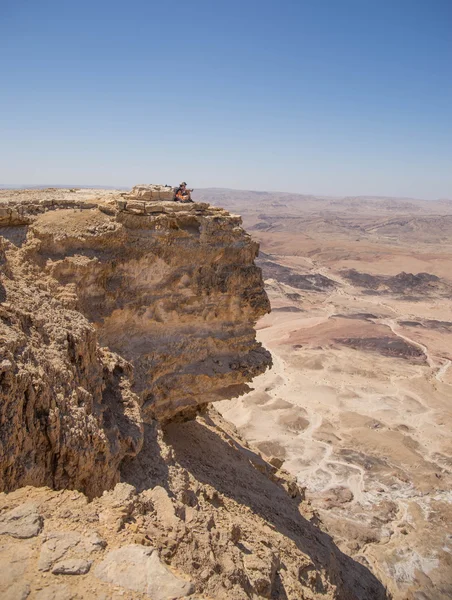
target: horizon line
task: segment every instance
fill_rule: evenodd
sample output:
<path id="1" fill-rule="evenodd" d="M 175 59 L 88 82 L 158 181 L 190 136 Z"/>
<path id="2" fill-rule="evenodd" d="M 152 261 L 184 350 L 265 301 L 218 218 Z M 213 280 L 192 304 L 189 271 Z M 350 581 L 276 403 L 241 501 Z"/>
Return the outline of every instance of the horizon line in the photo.
<path id="1" fill-rule="evenodd" d="M 274 190 L 263 190 L 210 186 L 194 189 L 203 190 L 228 190 L 238 192 L 250 192 L 254 193 L 279 194 L 306 196 L 317 198 L 334 199 L 344 199 L 348 198 L 353 199 L 364 198 L 410 200 L 431 202 L 440 201 L 452 201 L 451 197 L 422 198 L 411 196 L 396 196 L 376 194 L 351 194 L 333 195 L 317 193 L 310 193 Z M 53 188 L 68 189 L 76 188 L 83 189 L 127 190 L 135 186 L 114 185 L 84 184 L 53 184 L 49 183 L 43 184 L 34 183 L 22 184 L 6 184 L 0 183 L 0 190 L 16 190 L 39 189 Z M 137 185 L 148 185 L 146 184 L 134 184 Z"/>

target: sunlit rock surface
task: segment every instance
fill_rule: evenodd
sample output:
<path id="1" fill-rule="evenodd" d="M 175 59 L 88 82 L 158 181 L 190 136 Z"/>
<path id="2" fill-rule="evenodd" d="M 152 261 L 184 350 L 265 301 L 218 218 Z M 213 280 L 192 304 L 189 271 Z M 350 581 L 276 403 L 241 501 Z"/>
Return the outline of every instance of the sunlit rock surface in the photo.
<path id="1" fill-rule="evenodd" d="M 125 199 L 119 193 L 52 191 L 4 192 L 1 207 L 2 260 L 1 351 L 2 388 L 1 483 L 4 490 L 27 484 L 78 488 L 93 496 L 118 481 L 118 465 L 125 456 L 137 454 L 143 440 L 143 421 L 172 418 L 180 412 L 193 413 L 205 403 L 241 393 L 246 382 L 265 370 L 271 361 L 269 353 L 255 340 L 254 322 L 270 309 L 259 269 L 253 264 L 259 248 L 240 226 L 241 218 L 203 203 L 149 202 Z"/>

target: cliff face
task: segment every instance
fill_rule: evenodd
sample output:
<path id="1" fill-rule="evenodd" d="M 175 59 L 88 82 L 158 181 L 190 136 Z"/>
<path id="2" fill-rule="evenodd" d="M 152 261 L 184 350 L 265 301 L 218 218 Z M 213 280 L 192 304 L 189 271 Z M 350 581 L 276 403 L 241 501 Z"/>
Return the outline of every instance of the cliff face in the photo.
<path id="1" fill-rule="evenodd" d="M 130 389 L 131 366 L 117 355 L 99 347 L 94 327 L 78 312 L 68 309 L 51 293 L 52 283 L 47 281 L 38 269 L 14 256 L 15 252 L 7 251 L 8 260 L 3 252 L 3 271 L 0 291 L 4 300 L 0 307 L 0 490 L 10 490 L 23 485 L 46 485 L 59 488 L 69 487 L 83 490 L 91 496 L 99 494 L 119 480 L 119 463 L 128 453 L 135 454 L 142 445 L 143 429 L 138 398 Z"/>
<path id="2" fill-rule="evenodd" d="M 255 341 L 253 325 L 269 308 L 259 271 L 253 263 L 258 247 L 240 227 L 240 218 L 204 204 L 147 203 L 112 192 L 50 190 L 42 192 L 0 192 L 0 240 L 0 595 L 2 599 L 109 598 L 164 600 L 171 598 L 205 597 L 226 600 L 321 598 L 325 600 L 385 600 L 385 590 L 364 565 L 344 555 L 316 525 L 316 517 L 296 482 L 275 460 L 266 461 L 211 407 L 199 411 L 206 403 L 242 391 L 246 382 L 270 365 L 270 355 Z"/>
<path id="3" fill-rule="evenodd" d="M 172 202 L 125 201 L 119 194 L 98 198 L 78 198 L 79 194 L 49 192 L 32 199 L 23 194 L 0 208 L 3 229 L 1 330 L 2 346 L 0 359 L 2 403 L 1 463 L 0 488 L 8 489 L 27 484 L 77 488 L 95 496 L 118 480 L 118 465 L 126 455 L 134 455 L 142 445 L 143 421 L 166 420 L 182 411 L 195 412 L 200 405 L 240 393 L 244 384 L 270 364 L 270 354 L 256 342 L 253 327 L 256 319 L 270 309 L 259 269 L 252 263 L 259 249 L 240 226 L 240 218 L 205 204 L 182 205 Z"/>

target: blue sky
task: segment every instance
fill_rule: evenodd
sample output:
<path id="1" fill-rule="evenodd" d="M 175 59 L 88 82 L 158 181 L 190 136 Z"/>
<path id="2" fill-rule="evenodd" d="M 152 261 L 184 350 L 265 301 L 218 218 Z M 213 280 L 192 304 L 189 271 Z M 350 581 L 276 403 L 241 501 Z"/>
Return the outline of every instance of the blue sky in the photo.
<path id="1" fill-rule="evenodd" d="M 176 183 L 183 178 L 195 187 L 213 186 L 338 195 L 373 194 L 432 198 L 452 196 L 452 0 L 230 0 L 226 1 L 81 0 L 0 0 L 0 183 L 52 183 L 126 185 L 142 182 Z"/>

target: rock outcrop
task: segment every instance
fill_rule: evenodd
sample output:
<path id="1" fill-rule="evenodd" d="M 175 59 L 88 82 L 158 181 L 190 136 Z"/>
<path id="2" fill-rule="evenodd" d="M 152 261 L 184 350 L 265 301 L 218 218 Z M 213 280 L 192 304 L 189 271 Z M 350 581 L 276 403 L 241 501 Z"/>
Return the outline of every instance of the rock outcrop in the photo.
<path id="1" fill-rule="evenodd" d="M 292 477 L 269 464 L 253 451 L 213 409 L 191 421 L 170 423 L 161 428 L 155 423 L 147 426 L 145 447 L 136 459 L 130 459 L 123 469 L 124 482 L 90 502 L 79 492 L 27 487 L 0 496 L 0 598 L 8 600 L 23 598 L 30 600 L 164 600 L 253 600 L 268 598 L 275 600 L 386 600 L 384 588 L 365 566 L 341 553 L 329 537 L 314 525 L 315 517 Z"/>
<path id="2" fill-rule="evenodd" d="M 22 485 L 48 485 L 54 487 L 72 487 L 94 496 L 118 482 L 120 461 L 139 452 L 143 439 L 143 421 L 166 420 L 181 412 L 193 414 L 206 403 L 240 393 L 246 383 L 270 365 L 270 355 L 255 339 L 254 322 L 270 308 L 259 269 L 253 264 L 259 248 L 240 226 L 240 217 L 206 204 L 130 200 L 117 193 L 98 197 L 52 191 L 15 194 L 2 206 L 1 293 L 1 402 L 0 489 L 9 490 Z"/>
<path id="3" fill-rule="evenodd" d="M 59 488 L 70 487 L 83 490 L 90 496 L 97 495 L 119 481 L 119 464 L 127 454 L 134 454 L 140 449 L 143 438 L 143 427 L 138 396 L 131 389 L 132 366 L 117 355 L 99 346 L 94 326 L 80 313 L 65 306 L 65 289 L 46 277 L 41 269 L 25 257 L 27 245 L 21 251 L 5 243 L 0 291 L 3 296 L 0 311 L 0 489 L 9 490 L 25 485 L 46 485 Z"/>
<path id="4" fill-rule="evenodd" d="M 208 403 L 245 391 L 246 383 L 272 363 L 270 355 L 255 339 L 254 323 L 270 309 L 259 269 L 253 264 L 259 247 L 241 228 L 241 218 L 206 204 L 147 201 L 147 190 L 136 190 L 130 195 L 89 190 L 0 192 L 0 243 L 0 594 L 3 600 L 188 600 L 255 600 L 260 599 L 389 600 L 384 588 L 366 566 L 343 554 L 317 526 L 317 519 L 295 478 L 282 469 L 282 459 L 261 456 Z"/>
<path id="5" fill-rule="evenodd" d="M 175 199 L 175 190 L 172 186 L 164 185 L 142 184 L 134 186 L 129 195 L 124 195 L 125 198 L 136 199 L 147 201 L 151 200 L 152 201 L 171 201 Z"/>

